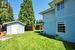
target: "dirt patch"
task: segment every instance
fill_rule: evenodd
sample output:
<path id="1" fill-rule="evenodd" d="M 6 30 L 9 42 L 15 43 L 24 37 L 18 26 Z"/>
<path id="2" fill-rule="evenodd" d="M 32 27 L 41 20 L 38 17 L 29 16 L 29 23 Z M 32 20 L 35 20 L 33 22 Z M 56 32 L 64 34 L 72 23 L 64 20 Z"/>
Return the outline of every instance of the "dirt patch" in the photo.
<path id="1" fill-rule="evenodd" d="M 4 41 L 12 38 L 13 37 L 2 37 L 1 36 L 0 41 Z"/>

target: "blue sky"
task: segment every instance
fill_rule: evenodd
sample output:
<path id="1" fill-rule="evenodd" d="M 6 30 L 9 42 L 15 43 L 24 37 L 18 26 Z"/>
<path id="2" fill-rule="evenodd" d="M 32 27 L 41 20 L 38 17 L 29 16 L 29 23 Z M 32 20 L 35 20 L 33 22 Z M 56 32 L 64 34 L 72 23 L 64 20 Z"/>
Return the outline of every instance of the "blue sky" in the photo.
<path id="1" fill-rule="evenodd" d="M 53 0 L 32 0 L 33 2 L 33 7 L 35 14 L 34 12 L 36 20 L 41 19 L 42 19 L 42 15 L 38 14 L 41 12 L 49 8 L 48 2 L 49 3 Z"/>
<path id="2" fill-rule="evenodd" d="M 49 7 L 48 3 L 52 1 L 50 0 L 32 0 L 33 5 L 34 13 L 36 20 L 41 19 L 42 19 L 42 16 L 38 13 L 48 8 Z M 8 0 L 8 3 L 9 1 L 13 9 L 14 17 L 17 18 L 18 18 L 18 16 L 20 9 L 20 5 L 22 2 L 22 0 Z"/>
<path id="3" fill-rule="evenodd" d="M 8 0 L 9 4 L 10 3 L 13 10 L 14 18 L 16 18 L 17 20 L 18 16 L 20 9 L 20 5 L 22 2 L 22 0 Z"/>

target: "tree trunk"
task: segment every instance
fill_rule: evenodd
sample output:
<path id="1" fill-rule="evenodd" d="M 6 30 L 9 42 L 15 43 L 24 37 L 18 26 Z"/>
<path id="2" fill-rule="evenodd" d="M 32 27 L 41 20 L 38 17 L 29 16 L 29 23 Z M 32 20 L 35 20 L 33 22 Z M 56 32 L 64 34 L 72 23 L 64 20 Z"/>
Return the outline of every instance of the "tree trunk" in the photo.
<path id="1" fill-rule="evenodd" d="M 35 26 L 32 26 L 32 30 L 35 31 Z"/>

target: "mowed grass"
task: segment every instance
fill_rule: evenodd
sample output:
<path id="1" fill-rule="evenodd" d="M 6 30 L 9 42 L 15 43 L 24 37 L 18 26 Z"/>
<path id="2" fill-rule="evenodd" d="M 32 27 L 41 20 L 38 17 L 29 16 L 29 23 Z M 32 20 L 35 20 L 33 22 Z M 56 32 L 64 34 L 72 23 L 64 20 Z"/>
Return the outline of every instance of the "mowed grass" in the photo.
<path id="1" fill-rule="evenodd" d="M 15 35 L 11 35 L 9 36 L 13 38 L 10 39 L 5 41 L 0 41 L 0 50 L 66 50 L 63 43 L 60 41 L 58 41 L 53 39 L 47 38 L 42 36 L 37 33 L 30 31 L 31 32 L 26 32 L 23 34 Z"/>

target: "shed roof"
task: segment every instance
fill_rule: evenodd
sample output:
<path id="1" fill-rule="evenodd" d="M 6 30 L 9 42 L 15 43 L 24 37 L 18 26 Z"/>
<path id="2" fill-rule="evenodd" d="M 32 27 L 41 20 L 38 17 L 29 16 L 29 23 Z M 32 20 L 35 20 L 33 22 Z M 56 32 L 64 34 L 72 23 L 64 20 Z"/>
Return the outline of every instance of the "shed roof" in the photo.
<path id="1" fill-rule="evenodd" d="M 7 24 L 19 23 L 23 25 L 26 25 L 24 24 L 19 21 L 13 21 L 11 22 L 3 23 L 3 25 L 7 25 L 5 24 L 9 25 Z"/>

